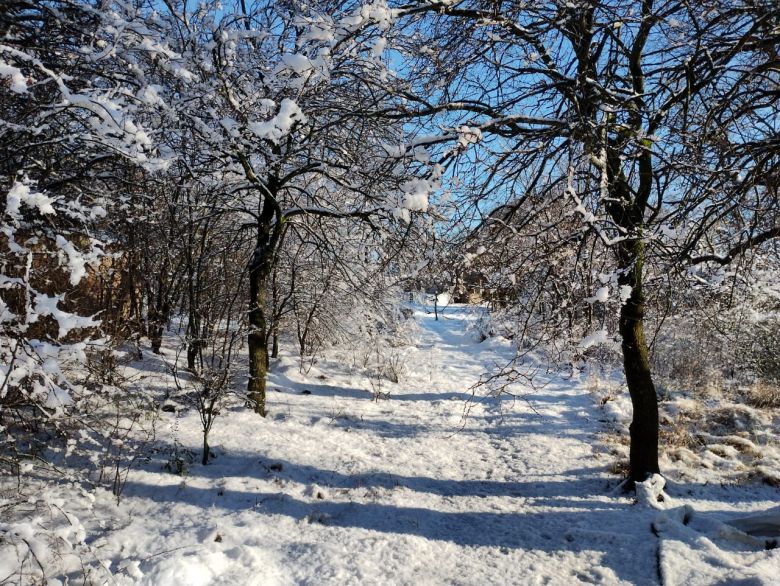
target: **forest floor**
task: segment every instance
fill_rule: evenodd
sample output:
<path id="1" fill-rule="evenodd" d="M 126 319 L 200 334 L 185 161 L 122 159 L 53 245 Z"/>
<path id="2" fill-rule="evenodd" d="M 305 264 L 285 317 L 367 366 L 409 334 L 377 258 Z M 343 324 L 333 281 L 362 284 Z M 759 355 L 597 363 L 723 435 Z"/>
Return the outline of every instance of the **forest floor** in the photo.
<path id="1" fill-rule="evenodd" d="M 206 466 L 200 465 L 200 424 L 196 412 L 163 413 L 157 424 L 159 452 L 130 473 L 119 502 L 109 493 L 100 493 L 78 516 L 86 531 L 88 552 L 114 575 L 105 583 L 162 585 L 321 584 L 433 585 L 530 584 L 777 584 L 780 579 L 780 553 L 753 523 L 751 536 L 726 523 L 760 512 L 763 520 L 776 513 L 780 489 L 762 483 L 668 482 L 665 488 L 645 482 L 636 495 L 616 491 L 620 478 L 609 470 L 614 461 L 605 431 L 605 410 L 589 383 L 550 374 L 535 390 L 517 385 L 500 397 L 472 387 L 484 372 L 507 362 L 512 354 L 508 340 L 476 341 L 467 326 L 479 317 L 477 308 L 449 307 L 438 320 L 418 306 L 416 341 L 404 350 L 407 372 L 398 384 L 384 383 L 382 398 L 373 401 L 371 381 L 332 356 L 302 374 L 296 357 L 283 357 L 275 363 L 269 386 L 269 416 L 263 420 L 238 404 L 220 413 L 211 436 L 214 459 Z M 155 356 L 132 366 L 148 370 L 149 384 L 168 384 Z M 181 464 L 181 475 L 164 468 L 174 458 Z"/>

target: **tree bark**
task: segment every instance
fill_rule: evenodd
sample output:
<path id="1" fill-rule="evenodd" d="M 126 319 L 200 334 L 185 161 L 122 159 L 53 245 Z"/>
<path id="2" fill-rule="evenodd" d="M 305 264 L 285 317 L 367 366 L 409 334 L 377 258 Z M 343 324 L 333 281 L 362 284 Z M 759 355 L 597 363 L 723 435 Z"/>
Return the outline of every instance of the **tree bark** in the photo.
<path id="1" fill-rule="evenodd" d="M 658 458 L 659 419 L 657 397 L 650 368 L 648 347 L 646 343 L 644 331 L 644 317 L 645 303 L 643 289 L 643 277 L 644 243 L 638 238 L 620 245 L 621 269 L 625 272 L 619 277 L 618 284 L 632 287 L 631 294 L 621 308 L 619 326 L 622 343 L 624 370 L 633 410 L 632 422 L 630 426 L 630 481 L 635 482 L 642 482 L 653 474 L 660 473 Z"/>
<path id="2" fill-rule="evenodd" d="M 278 306 L 279 302 L 278 288 L 277 269 L 278 263 L 275 261 L 272 276 L 272 308 L 274 313 L 271 328 L 272 345 L 271 346 L 271 358 L 278 358 L 279 350 L 279 322 L 281 310 Z"/>
<path id="3" fill-rule="evenodd" d="M 651 474 L 659 473 L 658 454 L 659 419 L 657 397 L 649 362 L 649 352 L 644 333 L 644 321 L 645 303 L 643 287 L 643 274 L 645 255 L 645 246 L 643 238 L 644 215 L 652 183 L 652 170 L 649 150 L 642 154 L 640 161 L 640 182 L 636 194 L 632 193 L 626 177 L 621 169 L 621 162 L 616 150 L 609 148 L 608 175 L 611 201 L 607 207 L 609 213 L 615 223 L 623 229 L 626 237 L 616 245 L 619 272 L 618 285 L 631 287 L 630 295 L 621 308 L 619 323 L 619 332 L 621 336 L 624 370 L 633 410 L 632 422 L 630 426 L 630 473 L 629 478 L 632 483 L 645 481 Z"/>
<path id="4" fill-rule="evenodd" d="M 196 342 L 191 340 L 187 346 L 187 366 L 189 370 L 194 372 L 196 370 L 197 362 L 200 352 L 199 344 Z"/>
<path id="5" fill-rule="evenodd" d="M 150 319 L 149 336 L 153 353 L 160 355 L 163 338 L 169 315 L 169 309 L 165 306 L 150 308 Z"/>
<path id="6" fill-rule="evenodd" d="M 202 465 L 207 465 L 208 463 L 210 452 L 210 447 L 208 441 L 208 432 L 204 432 L 203 439 L 203 448 L 202 461 Z"/>
<path id="7" fill-rule="evenodd" d="M 266 301 L 271 255 L 267 249 L 267 245 L 259 244 L 252 258 L 249 273 L 250 297 L 249 325 L 250 329 L 248 337 L 249 367 L 248 396 L 255 412 L 264 417 L 266 413 L 266 383 L 269 361 L 267 321 L 266 314 Z"/>
<path id="8" fill-rule="evenodd" d="M 632 404 L 633 414 L 630 429 L 630 483 L 643 482 L 650 476 L 660 472 L 658 458 L 659 421 L 657 396 L 649 364 L 649 353 L 644 332 L 644 320 L 645 304 L 643 288 L 643 273 L 645 257 L 644 231 L 648 206 L 653 186 L 652 142 L 646 138 L 643 128 L 643 115 L 647 110 L 645 99 L 645 80 L 642 62 L 644 48 L 655 21 L 653 14 L 653 0 L 643 0 L 641 7 L 642 19 L 630 51 L 629 68 L 634 94 L 630 101 L 628 111 L 629 129 L 616 129 L 616 138 L 607 140 L 607 177 L 613 201 L 606 207 L 614 221 L 623 229 L 625 237 L 617 246 L 618 265 L 620 270 L 618 285 L 631 287 L 631 294 L 621 307 L 619 329 L 621 337 L 625 376 Z M 632 192 L 628 179 L 623 171 L 620 152 L 633 142 L 632 148 L 637 149 L 638 177 L 636 191 Z"/>
<path id="9" fill-rule="evenodd" d="M 279 186 L 277 178 L 270 176 L 263 188 L 264 194 L 257 223 L 257 232 L 256 247 L 249 264 L 249 282 L 250 294 L 248 347 L 249 359 L 249 376 L 247 397 L 255 412 L 265 418 L 266 412 L 266 387 L 269 362 L 269 317 L 266 310 L 268 292 L 272 284 L 272 277 L 275 264 L 277 247 L 280 241 L 284 219 L 276 199 Z"/>
<path id="10" fill-rule="evenodd" d="M 272 347 L 271 358 L 278 358 L 279 352 L 279 337 L 278 324 L 275 323 L 273 327 L 272 340 Z"/>

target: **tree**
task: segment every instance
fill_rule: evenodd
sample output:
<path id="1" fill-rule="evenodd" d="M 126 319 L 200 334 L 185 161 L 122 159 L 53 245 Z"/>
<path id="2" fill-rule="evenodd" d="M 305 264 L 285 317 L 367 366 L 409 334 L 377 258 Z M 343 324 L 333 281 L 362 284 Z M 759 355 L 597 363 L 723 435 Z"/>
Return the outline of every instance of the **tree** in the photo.
<path id="1" fill-rule="evenodd" d="M 28 450 L 27 457 L 35 457 L 36 445 L 24 421 L 65 429 L 65 423 L 81 415 L 81 388 L 71 382 L 64 365 L 71 360 L 83 362 L 88 340 L 97 337 L 100 322 L 78 305 L 106 256 L 106 217 L 117 202 L 105 193 L 122 194 L 132 168 L 154 170 L 162 164 L 151 144 L 153 136 L 138 123 L 148 104 L 137 98 L 149 89 L 133 65 L 155 51 L 143 45 L 134 12 L 124 5 L 95 7 L 67 0 L 36 2 L 20 0 L 5 4 L 0 20 L 0 103 L 3 107 L 0 128 L 0 214 L 2 218 L 0 288 L 0 322 L 3 334 L 0 340 L 0 417 L 6 427 L 22 431 L 17 443 L 9 434 L 5 449 Z"/>
<path id="2" fill-rule="evenodd" d="M 202 464 L 207 465 L 211 454 L 209 442 L 210 433 L 217 417 L 235 391 L 238 353 L 246 334 L 247 318 L 246 306 L 242 301 L 245 297 L 245 286 L 246 272 L 243 266 L 234 262 L 237 251 L 236 241 L 218 237 L 230 232 L 224 229 L 210 231 L 205 227 L 203 240 L 212 239 L 201 251 L 203 255 L 198 257 L 193 264 L 198 268 L 194 271 L 188 270 L 187 283 L 188 292 L 198 288 L 197 294 L 188 298 L 189 325 L 186 331 L 187 373 L 182 374 L 178 365 L 178 353 L 172 368 L 180 400 L 196 409 L 200 418 L 203 434 Z M 192 255 L 188 254 L 186 263 L 190 264 Z M 215 237 L 219 238 L 219 242 L 212 242 Z"/>
<path id="3" fill-rule="evenodd" d="M 269 315 L 269 299 L 279 251 L 288 224 L 310 217 L 368 219 L 400 207 L 397 201 L 388 202 L 387 194 L 397 194 L 401 182 L 397 159 L 388 156 L 387 146 L 397 140 L 395 127 L 372 115 L 387 98 L 389 74 L 381 57 L 384 41 L 380 33 L 389 26 L 390 11 L 381 3 L 347 5 L 331 15 L 286 4 L 258 3 L 239 11 L 209 11 L 202 7 L 188 15 L 174 7 L 166 17 L 169 26 L 176 31 L 175 53 L 182 56 L 176 70 L 180 83 L 169 85 L 168 105 L 176 121 L 172 150 L 186 153 L 193 180 L 218 189 L 221 209 L 230 211 L 254 237 L 248 267 L 249 299 L 249 379 L 247 396 L 257 413 L 265 415 L 265 393 L 273 312 Z"/>
<path id="4" fill-rule="evenodd" d="M 718 108 L 711 97 L 737 95 L 749 101 L 759 85 L 740 72 L 752 53 L 769 45 L 757 42 L 758 31 L 771 31 L 771 11 L 730 9 L 728 3 L 710 2 L 701 5 L 645 0 L 637 6 L 618 2 L 543 2 L 530 4 L 466 1 L 405 4 L 399 12 L 403 24 L 397 46 L 405 46 L 417 76 L 411 79 L 402 103 L 387 115 L 446 127 L 437 140 L 459 143 L 455 154 L 464 162 L 480 163 L 469 190 L 473 197 L 494 207 L 503 198 L 522 214 L 533 214 L 536 193 L 558 194 L 567 211 L 612 254 L 615 264 L 604 293 L 620 296 L 618 324 L 625 376 L 634 411 L 631 427 L 630 481 L 636 482 L 658 472 L 658 412 L 645 332 L 646 301 L 645 278 L 649 262 L 681 267 L 691 262 L 686 254 L 670 255 L 677 242 L 668 235 L 683 226 L 690 251 L 706 240 L 712 225 L 734 213 L 745 213 L 757 227 L 757 217 L 764 217 L 761 231 L 731 232 L 719 248 L 736 252 L 777 234 L 777 216 L 771 212 L 776 208 L 776 192 L 755 186 L 756 158 L 734 154 L 751 152 L 745 139 L 742 146 L 729 148 L 731 168 L 723 169 L 712 155 L 691 160 L 685 156 L 726 131 L 727 142 L 735 146 L 727 128 L 712 129 Z M 728 107 L 729 129 L 745 124 L 760 110 Z M 441 160 L 454 161 L 452 148 L 441 153 Z M 701 230 L 687 230 L 688 222 L 699 222 Z"/>

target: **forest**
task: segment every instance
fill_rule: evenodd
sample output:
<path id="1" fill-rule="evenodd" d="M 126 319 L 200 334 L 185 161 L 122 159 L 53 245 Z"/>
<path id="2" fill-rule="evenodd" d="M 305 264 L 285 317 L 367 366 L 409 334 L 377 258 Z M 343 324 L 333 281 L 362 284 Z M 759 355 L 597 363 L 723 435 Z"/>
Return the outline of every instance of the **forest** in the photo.
<path id="1" fill-rule="evenodd" d="M 780 569 L 780 11 L 773 0 L 346 0 L 0 0 L 0 584 L 777 584 Z"/>

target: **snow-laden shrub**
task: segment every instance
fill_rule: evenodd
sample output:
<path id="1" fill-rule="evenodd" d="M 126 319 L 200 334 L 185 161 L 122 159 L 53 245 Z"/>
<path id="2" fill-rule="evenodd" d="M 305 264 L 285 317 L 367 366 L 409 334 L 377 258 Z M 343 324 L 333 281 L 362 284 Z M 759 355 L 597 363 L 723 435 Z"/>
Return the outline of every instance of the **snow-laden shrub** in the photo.
<path id="1" fill-rule="evenodd" d="M 211 455 L 209 436 L 216 419 L 227 406 L 228 401 L 235 395 L 238 369 L 237 359 L 246 333 L 246 320 L 241 318 L 231 322 L 231 311 L 226 311 L 227 315 L 209 316 L 217 319 L 217 327 L 210 328 L 210 336 L 200 339 L 198 360 L 195 361 L 195 368 L 186 370 L 180 366 L 178 353 L 171 368 L 177 391 L 174 401 L 195 409 L 199 416 L 203 434 L 203 446 L 200 463 L 207 465 Z M 175 471 L 180 474 L 184 471 L 177 463 Z"/>
<path id="2" fill-rule="evenodd" d="M 375 399 L 387 397 L 386 382 L 396 384 L 402 381 L 408 371 L 409 366 L 408 361 L 409 347 L 413 345 L 417 325 L 413 318 L 405 316 L 401 311 L 389 311 L 380 319 L 375 319 L 362 324 L 362 333 L 365 343 L 361 358 L 363 370 L 368 375 Z"/>
<path id="3" fill-rule="evenodd" d="M 418 326 L 413 316 L 413 312 L 402 306 L 401 301 L 402 293 L 392 288 L 381 292 L 385 297 L 381 301 L 376 290 L 371 298 L 356 296 L 351 301 L 351 307 L 340 321 L 337 335 L 331 339 L 331 354 L 349 365 L 368 379 L 375 399 L 384 398 L 392 391 L 390 386 L 402 381 L 410 369 L 409 359 L 410 349 L 416 343 Z"/>
<path id="4" fill-rule="evenodd" d="M 38 224 L 74 214 L 52 196 L 38 191 L 31 181 L 16 181 L 7 192 L 3 217 L 2 262 L 0 273 L 0 321 L 3 325 L 0 340 L 0 424 L 5 430 L 0 449 L 6 460 L 39 457 L 41 447 L 47 444 L 49 434 L 59 435 L 76 409 L 76 404 L 87 393 L 67 375 L 67 364 L 86 362 L 87 344 L 83 330 L 92 331 L 99 323 L 91 317 L 74 314 L 65 308 L 65 292 L 54 288 L 52 277 L 58 272 L 68 274 L 70 287 L 77 287 L 94 261 L 102 252 L 99 242 L 88 239 L 87 249 L 78 247 L 65 237 L 47 238 L 46 224 Z M 86 222 L 86 215 L 76 216 Z"/>
<path id="5" fill-rule="evenodd" d="M 145 379 L 126 365 L 132 354 L 107 349 L 89 354 L 87 365 L 87 376 L 83 384 L 89 391 L 77 405 L 79 415 L 73 424 L 77 425 L 79 441 L 68 440 L 68 448 L 65 453 L 70 457 L 71 468 L 82 464 L 85 476 L 91 483 L 109 489 L 115 497 L 120 498 L 129 474 L 133 467 L 147 459 L 156 439 L 157 407 L 158 397 L 148 388 Z"/>
<path id="6" fill-rule="evenodd" d="M 0 582 L 4 584 L 45 584 L 49 577 L 56 574 L 79 558 L 78 550 L 83 546 L 86 535 L 85 529 L 76 516 L 63 508 L 64 502 L 60 499 L 53 499 L 45 497 L 41 499 L 31 498 L 24 502 L 17 502 L 15 507 L 4 517 L 4 521 L 0 523 Z"/>
<path id="7" fill-rule="evenodd" d="M 729 386 L 751 386 L 755 384 L 777 388 L 780 383 L 780 354 L 776 351 L 780 344 L 780 296 L 774 284 L 767 284 L 760 274 L 753 275 L 730 275 L 726 285 L 719 283 L 718 288 L 696 291 L 676 304 L 677 312 L 657 324 L 657 334 L 654 338 L 652 364 L 654 372 L 669 386 L 681 386 L 699 391 L 705 394 L 718 394 Z M 728 296 L 721 291 L 728 288 Z"/>
<path id="8" fill-rule="evenodd" d="M 94 353 L 108 351 L 101 337 L 101 295 L 92 295 L 101 279 L 114 284 L 108 251 L 110 216 L 119 210 L 125 187 L 137 179 L 141 169 L 152 170 L 165 164 L 154 152 L 153 135 L 143 126 L 152 104 L 137 97 L 150 88 L 141 66 L 148 57 L 161 67 L 172 57 L 153 42 L 142 43 L 142 35 L 154 36 L 154 25 L 139 27 L 143 15 L 128 4 L 107 2 L 96 5 L 60 0 L 41 3 L 18 3 L 3 8 L 3 41 L 0 45 L 0 105 L 4 134 L 0 146 L 0 490 L 28 498 L 4 498 L 1 582 L 45 583 L 81 538 L 74 517 L 60 504 L 48 502 L 43 515 L 29 495 L 54 493 L 62 483 L 85 487 L 105 485 L 120 494 L 129 464 L 138 456 L 136 432 L 147 427 L 148 402 L 141 388 L 85 373 Z"/>

